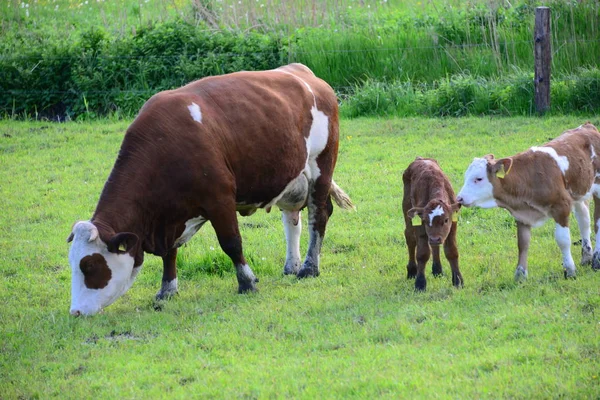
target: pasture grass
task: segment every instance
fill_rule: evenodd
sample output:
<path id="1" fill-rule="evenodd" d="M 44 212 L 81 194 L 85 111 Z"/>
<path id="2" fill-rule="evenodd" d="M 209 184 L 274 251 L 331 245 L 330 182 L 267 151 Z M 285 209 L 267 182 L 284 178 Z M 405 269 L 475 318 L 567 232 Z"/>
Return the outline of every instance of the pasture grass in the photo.
<path id="1" fill-rule="evenodd" d="M 0 305 L 0 398 L 277 398 L 432 398 L 595 398 L 599 396 L 600 317 L 599 276 L 588 267 L 579 267 L 577 280 L 564 280 L 551 222 L 533 231 L 528 282 L 517 284 L 512 280 L 517 256 L 515 223 L 505 210 L 462 209 L 459 222 L 458 241 L 465 287 L 458 291 L 451 286 L 448 263 L 443 260 L 445 277 L 434 280 L 428 266 L 428 292 L 414 293 L 414 281 L 405 280 L 406 255 L 401 208 L 403 170 L 417 155 L 437 158 L 457 191 L 462 184 L 462 175 L 473 157 L 491 153 L 504 157 L 545 141 L 586 121 L 578 117 L 543 118 L 385 119 L 342 120 L 336 182 L 349 193 L 357 206 L 357 212 L 333 211 L 321 256 L 321 277 L 299 281 L 282 273 L 286 247 L 278 210 L 239 219 L 247 258 L 260 280 L 258 293 L 236 295 L 237 284 L 231 262 L 222 254 L 209 223 L 181 250 L 178 258 L 180 294 L 169 301 L 153 301 L 162 275 L 160 258 L 148 255 L 137 281 L 127 294 L 96 317 L 77 318 L 69 317 L 70 275 L 66 238 L 74 221 L 89 218 L 114 161 L 127 121 L 54 124 L 35 122 L 0 121 Z M 578 239 L 574 218 L 571 238 Z M 302 251 L 308 246 L 304 230 Z M 573 246 L 576 261 L 581 248 Z M 597 116 L 590 121 L 600 126 Z"/>

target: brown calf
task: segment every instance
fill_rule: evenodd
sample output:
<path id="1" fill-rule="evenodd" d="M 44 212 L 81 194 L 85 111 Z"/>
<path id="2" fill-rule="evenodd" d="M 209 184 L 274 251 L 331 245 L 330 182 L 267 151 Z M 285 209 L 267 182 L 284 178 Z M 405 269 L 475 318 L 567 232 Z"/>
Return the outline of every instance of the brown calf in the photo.
<path id="1" fill-rule="evenodd" d="M 415 290 L 426 290 L 425 266 L 432 252 L 433 260 L 432 271 L 434 276 L 442 275 L 442 269 L 439 252 L 439 246 L 443 244 L 445 255 L 450 264 L 452 271 L 452 282 L 455 287 L 463 286 L 463 279 L 459 269 L 458 260 L 459 256 L 456 241 L 457 222 L 453 217 L 460 207 L 456 200 L 451 184 L 439 166 L 436 160 L 418 157 L 409 166 L 403 174 L 404 192 L 402 207 L 406 226 L 405 231 L 409 260 L 407 267 L 407 278 L 415 278 Z"/>

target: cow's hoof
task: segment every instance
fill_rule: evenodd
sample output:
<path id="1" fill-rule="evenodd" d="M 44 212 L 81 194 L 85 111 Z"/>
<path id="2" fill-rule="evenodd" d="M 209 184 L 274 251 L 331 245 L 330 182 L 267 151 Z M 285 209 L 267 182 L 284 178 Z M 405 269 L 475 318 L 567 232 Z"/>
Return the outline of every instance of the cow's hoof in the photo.
<path id="1" fill-rule="evenodd" d="M 582 251 L 581 265 L 583 266 L 590 265 L 592 262 L 593 256 L 591 252 L 592 251 L 586 252 L 584 248 Z"/>
<path id="2" fill-rule="evenodd" d="M 564 278 L 567 279 L 576 279 L 576 271 L 574 270 L 564 269 Z"/>
<path id="3" fill-rule="evenodd" d="M 452 282 L 454 287 L 458 288 L 462 288 L 464 283 L 462 276 L 458 275 L 452 277 Z"/>
<path id="4" fill-rule="evenodd" d="M 311 267 L 305 266 L 297 273 L 297 277 L 300 279 L 310 277 L 318 277 L 319 275 L 319 271 L 317 267 Z"/>
<path id="5" fill-rule="evenodd" d="M 592 263 L 592 269 L 597 271 L 600 270 L 600 252 L 595 252 L 593 256 Z"/>
<path id="6" fill-rule="evenodd" d="M 528 271 L 523 267 L 519 265 L 516 269 L 515 274 L 515 281 L 519 282 L 524 281 L 526 280 L 528 275 Z"/>
<path id="7" fill-rule="evenodd" d="M 295 261 L 297 262 L 286 262 L 286 263 L 283 270 L 284 275 L 297 275 L 300 269 L 300 261 Z"/>
<path id="8" fill-rule="evenodd" d="M 433 263 L 432 268 L 432 273 L 434 277 L 439 277 L 443 275 L 442 266 L 442 265 L 437 263 Z"/>
<path id="9" fill-rule="evenodd" d="M 256 279 L 246 282 L 239 282 L 238 293 L 241 294 L 251 292 L 255 292 L 258 290 L 255 284 L 259 282 L 258 278 L 254 278 Z"/>
<path id="10" fill-rule="evenodd" d="M 424 275 L 420 275 L 419 277 L 418 275 L 415 281 L 415 291 L 425 291 L 426 289 L 426 279 Z"/>
<path id="11" fill-rule="evenodd" d="M 177 283 L 177 277 L 171 281 L 162 281 L 162 285 L 160 289 L 155 296 L 156 300 L 166 300 L 178 294 Z"/>

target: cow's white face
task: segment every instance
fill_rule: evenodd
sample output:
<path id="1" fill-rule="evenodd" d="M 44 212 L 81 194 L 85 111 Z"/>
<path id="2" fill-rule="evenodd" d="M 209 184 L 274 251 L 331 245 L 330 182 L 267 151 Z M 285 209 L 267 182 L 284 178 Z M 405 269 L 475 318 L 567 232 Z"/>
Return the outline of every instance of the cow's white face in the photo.
<path id="1" fill-rule="evenodd" d="M 111 304 L 129 289 L 141 267 L 134 268 L 134 257 L 127 252 L 128 247 L 137 246 L 137 236 L 130 233 L 123 233 L 115 235 L 108 244 L 100 238 L 97 227 L 89 221 L 80 221 L 73 226 L 73 231 L 69 239 L 73 241 L 69 254 L 69 260 L 72 271 L 71 304 L 70 312 L 74 315 L 92 315 Z"/>
<path id="2" fill-rule="evenodd" d="M 493 186 L 488 177 L 488 160 L 483 158 L 475 158 L 466 171 L 464 184 L 457 197 L 459 203 L 467 207 L 475 206 L 485 208 L 497 207 L 497 203 L 493 196 Z"/>

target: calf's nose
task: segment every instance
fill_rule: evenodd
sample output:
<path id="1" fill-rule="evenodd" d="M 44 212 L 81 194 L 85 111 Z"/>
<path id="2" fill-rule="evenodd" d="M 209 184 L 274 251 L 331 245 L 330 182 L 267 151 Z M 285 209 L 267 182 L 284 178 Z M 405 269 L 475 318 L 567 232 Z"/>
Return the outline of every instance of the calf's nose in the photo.
<path id="1" fill-rule="evenodd" d="M 70 314 L 76 317 L 80 316 L 81 314 L 82 313 L 78 310 L 72 310 L 74 309 L 70 310 Z"/>
<path id="2" fill-rule="evenodd" d="M 442 243 L 442 238 L 439 236 L 435 236 L 437 237 L 430 237 L 429 240 L 430 244 L 437 245 L 443 244 Z"/>

